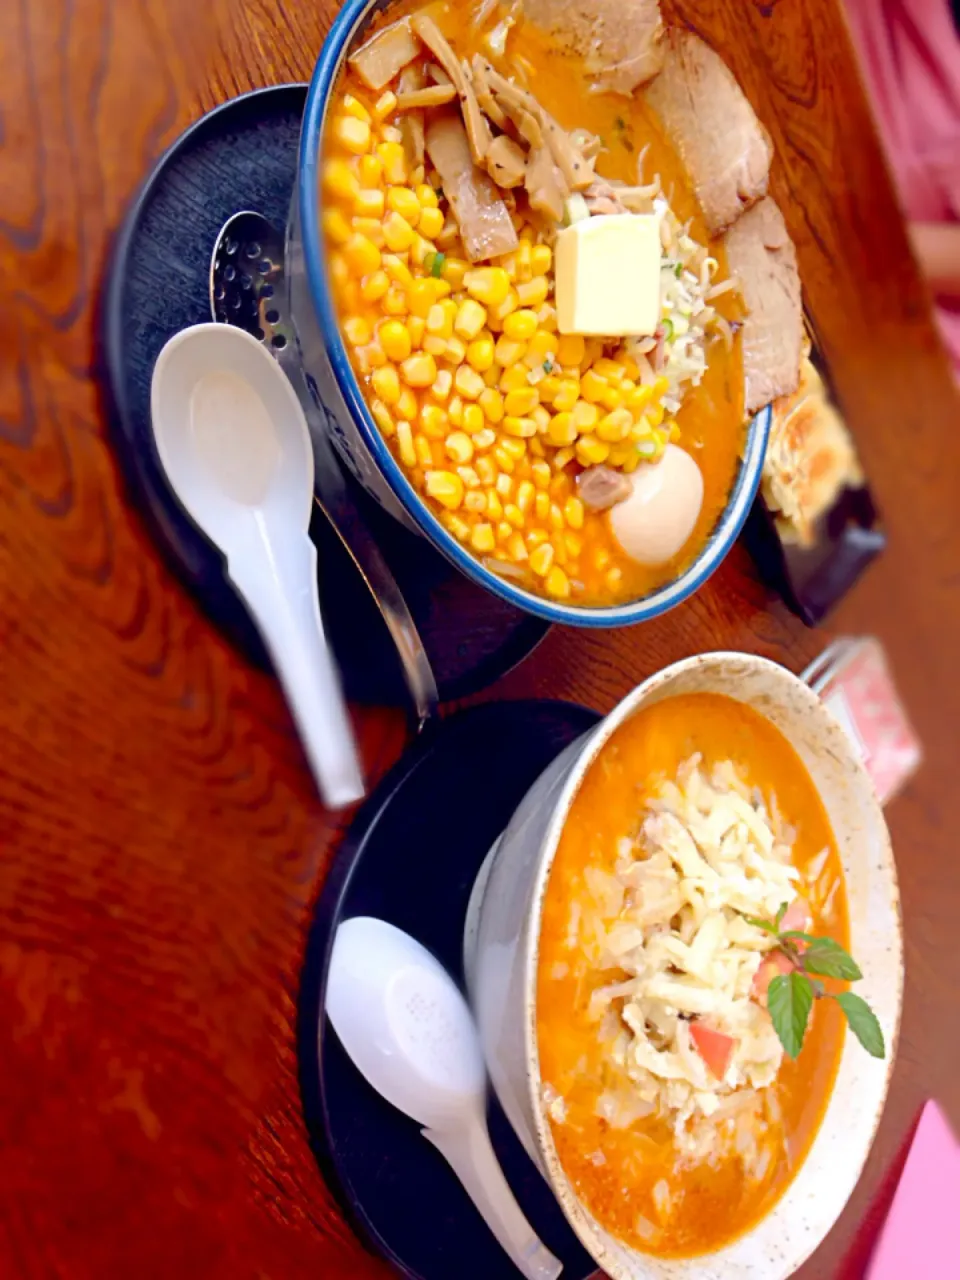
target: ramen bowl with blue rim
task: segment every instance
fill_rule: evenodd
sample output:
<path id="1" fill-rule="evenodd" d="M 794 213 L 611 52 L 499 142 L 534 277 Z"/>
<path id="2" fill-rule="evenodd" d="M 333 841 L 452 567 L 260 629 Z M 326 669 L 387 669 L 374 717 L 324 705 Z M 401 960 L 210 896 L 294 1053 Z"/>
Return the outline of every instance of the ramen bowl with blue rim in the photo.
<path id="1" fill-rule="evenodd" d="M 747 426 L 740 464 L 725 505 L 694 561 L 673 579 L 638 599 L 605 607 L 543 597 L 490 570 L 447 530 L 419 495 L 378 430 L 351 364 L 340 328 L 328 277 L 319 198 L 322 145 L 327 114 L 346 59 L 370 20 L 386 6 L 385 0 L 346 0 L 323 46 L 311 81 L 300 142 L 297 183 L 288 231 L 288 265 L 292 306 L 307 381 L 338 452 L 358 481 L 400 522 L 426 538 L 466 576 L 495 595 L 550 622 L 585 627 L 616 627 L 640 622 L 660 615 L 692 595 L 719 566 L 737 538 L 758 489 L 770 425 L 770 409 L 762 410 Z"/>

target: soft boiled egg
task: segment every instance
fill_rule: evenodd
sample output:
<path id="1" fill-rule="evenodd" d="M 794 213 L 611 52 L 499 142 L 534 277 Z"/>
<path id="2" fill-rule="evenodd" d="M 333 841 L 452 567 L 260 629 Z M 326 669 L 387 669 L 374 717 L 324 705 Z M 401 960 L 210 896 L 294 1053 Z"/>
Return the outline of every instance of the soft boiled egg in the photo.
<path id="1" fill-rule="evenodd" d="M 703 479 L 698 465 L 690 455 L 675 445 L 668 444 L 658 463 L 638 467 L 631 475 L 631 494 L 609 510 L 611 532 L 627 556 L 643 565 L 658 565 L 667 562 L 679 552 L 692 534 L 702 507 L 704 490 Z"/>

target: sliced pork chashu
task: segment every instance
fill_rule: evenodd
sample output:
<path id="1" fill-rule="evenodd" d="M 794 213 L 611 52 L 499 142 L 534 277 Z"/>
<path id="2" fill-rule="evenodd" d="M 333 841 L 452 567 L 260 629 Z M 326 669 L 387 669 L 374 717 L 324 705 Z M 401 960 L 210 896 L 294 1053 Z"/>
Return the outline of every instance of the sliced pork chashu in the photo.
<path id="1" fill-rule="evenodd" d="M 736 221 L 745 210 L 766 194 L 773 151 L 771 141 L 729 68 L 709 46 L 691 32 L 671 30 L 665 39 L 666 57 L 664 68 L 646 90 L 646 99 L 660 118 L 667 135 L 684 163 L 711 234 L 716 234 Z"/>
<path id="2" fill-rule="evenodd" d="M 663 39 L 664 31 L 658 0 L 523 0 L 524 14 L 530 21 L 553 37 L 561 48 L 583 56 L 587 72 L 595 79 L 597 88 L 628 94 L 655 76 L 661 69 L 664 59 Z"/>
<path id="3" fill-rule="evenodd" d="M 798 387 L 804 340 L 801 289 L 795 250 L 779 208 L 771 198 L 765 198 L 745 213 L 726 233 L 725 244 L 730 273 L 737 278 L 746 310 L 742 331 L 746 412 L 753 413 L 780 396 L 791 395 Z"/>

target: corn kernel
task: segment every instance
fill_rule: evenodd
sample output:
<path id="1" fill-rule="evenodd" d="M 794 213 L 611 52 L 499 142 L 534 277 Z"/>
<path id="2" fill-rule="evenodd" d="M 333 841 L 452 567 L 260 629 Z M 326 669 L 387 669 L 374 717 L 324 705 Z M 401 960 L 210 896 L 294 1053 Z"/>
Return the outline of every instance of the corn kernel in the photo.
<path id="1" fill-rule="evenodd" d="M 459 541 L 464 542 L 468 540 L 470 533 L 470 525 L 461 517 L 446 511 L 441 514 L 441 519 L 445 525 L 450 531 Z"/>
<path id="2" fill-rule="evenodd" d="M 467 361 L 472 368 L 479 373 L 484 373 L 494 365 L 494 345 L 491 337 L 485 336 L 474 339 L 468 344 L 466 354 Z"/>
<path id="3" fill-rule="evenodd" d="M 575 458 L 575 452 L 574 448 L 566 447 L 554 453 L 552 461 L 554 469 L 558 472 L 562 472 L 565 467 Z"/>
<path id="4" fill-rule="evenodd" d="M 609 570 L 605 576 L 605 581 L 608 589 L 615 590 L 619 587 L 622 577 L 622 573 L 621 569 L 614 567 Z"/>
<path id="5" fill-rule="evenodd" d="M 522 534 L 516 532 L 508 539 L 505 550 L 512 560 L 519 563 L 528 559 L 528 552 Z"/>
<path id="6" fill-rule="evenodd" d="M 370 113 L 361 101 L 352 94 L 345 93 L 342 104 L 346 114 L 364 122 L 369 124 L 373 121 Z"/>
<path id="7" fill-rule="evenodd" d="M 398 320 L 393 319 L 381 323 L 378 332 L 378 339 L 383 350 L 390 359 L 398 363 L 410 356 L 412 344 L 410 334 L 406 325 Z"/>
<path id="8" fill-rule="evenodd" d="M 481 553 L 493 552 L 495 545 L 495 537 L 492 525 L 486 522 L 478 522 L 473 528 L 470 539 L 471 545 L 475 550 Z"/>
<path id="9" fill-rule="evenodd" d="M 541 403 L 548 404 L 553 404 L 555 398 L 561 386 L 561 379 L 553 374 L 548 374 L 536 384 L 539 394 Z"/>
<path id="10" fill-rule="evenodd" d="M 445 470 L 428 470 L 424 476 L 424 487 L 427 494 L 449 510 L 454 510 L 461 506 L 464 496 L 464 485 L 460 477 L 453 472 Z"/>
<path id="11" fill-rule="evenodd" d="M 447 340 L 429 333 L 424 338 L 422 344 L 423 349 L 428 352 L 436 358 L 445 358 L 447 350 Z"/>
<path id="12" fill-rule="evenodd" d="M 485 511 L 491 520 L 499 521 L 503 516 L 504 509 L 500 497 L 495 488 L 491 488 L 487 492 L 485 499 Z"/>
<path id="13" fill-rule="evenodd" d="M 447 255 L 441 270 L 441 277 L 455 289 L 460 288 L 469 269 L 469 265 L 465 260 Z"/>
<path id="14" fill-rule="evenodd" d="M 376 247 L 382 251 L 385 245 L 385 241 L 382 223 L 377 218 L 354 216 L 352 224 L 353 230 L 366 236 Z"/>
<path id="15" fill-rule="evenodd" d="M 539 406 L 539 394 L 536 387 L 526 386 L 508 390 L 505 399 L 505 414 L 521 417 L 529 415 L 535 406 Z"/>
<path id="16" fill-rule="evenodd" d="M 444 215 L 437 207 L 428 207 L 422 209 L 420 213 L 417 228 L 421 235 L 431 240 L 435 239 L 440 233 L 444 224 Z"/>
<path id="17" fill-rule="evenodd" d="M 476 514 L 486 514 L 487 508 L 487 498 L 479 489 L 465 493 L 464 505 L 466 509 Z"/>
<path id="18" fill-rule="evenodd" d="M 382 217 L 384 210 L 384 199 L 383 192 L 379 190 L 359 189 L 356 194 L 353 203 L 354 211 L 358 216 L 378 219 Z"/>
<path id="19" fill-rule="evenodd" d="M 342 159 L 336 158 L 328 161 L 324 166 L 323 179 L 323 188 L 332 195 L 345 200 L 354 201 L 360 192 L 360 182 L 349 163 Z"/>
<path id="20" fill-rule="evenodd" d="M 378 144 L 376 148 L 376 153 L 381 162 L 384 176 L 389 184 L 404 184 L 408 178 L 406 158 L 403 147 L 399 142 L 391 141 L 385 141 Z"/>
<path id="21" fill-rule="evenodd" d="M 545 529 L 539 528 L 532 530 L 526 534 L 526 544 L 531 553 L 537 548 L 548 543 L 549 537 Z"/>
<path id="22" fill-rule="evenodd" d="M 419 278 L 413 280 L 407 291 L 408 302 L 411 313 L 418 315 L 425 319 L 436 300 L 429 281 L 425 279 Z"/>
<path id="23" fill-rule="evenodd" d="M 371 338 L 370 325 L 365 318 L 358 316 L 349 316 L 343 322 L 343 331 L 349 342 L 355 346 L 362 346 L 369 342 Z"/>
<path id="24" fill-rule="evenodd" d="M 398 213 L 390 212 L 384 220 L 383 227 L 386 245 L 391 251 L 400 253 L 409 249 L 413 241 L 414 232 L 409 222 Z"/>
<path id="25" fill-rule="evenodd" d="M 565 501 L 563 512 L 566 523 L 573 529 L 578 530 L 583 528 L 584 520 L 585 516 L 583 504 L 580 499 L 572 495 Z"/>
<path id="26" fill-rule="evenodd" d="M 463 481 L 468 491 L 478 489 L 481 483 L 479 476 L 474 468 L 468 465 L 459 465 L 457 468 L 457 473 Z"/>
<path id="27" fill-rule="evenodd" d="M 414 435 L 414 443 L 415 449 L 420 466 L 425 468 L 432 467 L 434 462 L 433 452 L 429 439 L 425 436 L 416 432 Z"/>
<path id="28" fill-rule="evenodd" d="M 347 150 L 356 155 L 360 155 L 369 150 L 371 141 L 371 131 L 369 122 L 359 119 L 351 115 L 343 115 L 338 117 L 334 122 L 332 131 L 334 139 Z"/>
<path id="29" fill-rule="evenodd" d="M 532 275 L 531 258 L 531 246 L 529 240 L 525 239 L 521 239 L 516 255 L 517 263 L 517 278 L 521 281 L 529 281 Z"/>
<path id="30" fill-rule="evenodd" d="M 653 384 L 653 395 L 655 399 L 659 399 L 666 395 L 669 390 L 670 384 L 668 378 L 660 374 L 655 380 Z"/>
<path id="31" fill-rule="evenodd" d="M 459 306 L 454 323 L 454 329 L 457 334 L 468 340 L 472 340 L 477 337 L 486 323 L 487 317 L 485 309 L 473 299 L 466 299 Z"/>
<path id="32" fill-rule="evenodd" d="M 646 412 L 647 417 L 652 427 L 656 428 L 660 426 L 664 420 L 665 412 L 662 404 L 654 404 L 650 406 Z"/>
<path id="33" fill-rule="evenodd" d="M 425 404 L 420 410 L 420 424 L 425 434 L 433 439 L 441 440 L 445 438 L 448 428 L 448 414 L 436 404 Z"/>
<path id="34" fill-rule="evenodd" d="M 524 365 L 518 364 L 505 369 L 499 378 L 498 385 L 499 390 L 505 395 L 515 390 L 531 390 L 531 385 L 528 378 L 528 371 Z"/>
<path id="35" fill-rule="evenodd" d="M 568 412 L 555 414 L 551 419 L 546 432 L 549 442 L 558 447 L 572 444 L 576 441 L 578 433 L 571 414 Z"/>
<path id="36" fill-rule="evenodd" d="M 506 271 L 499 267 L 482 267 L 465 272 L 463 279 L 464 286 L 473 298 L 488 306 L 497 306 L 505 300 L 510 290 L 510 282 Z"/>
<path id="37" fill-rule="evenodd" d="M 500 374 L 500 367 L 493 363 L 490 368 L 484 371 L 483 378 L 487 388 L 497 389 Z"/>
<path id="38" fill-rule="evenodd" d="M 383 269 L 379 269 L 365 277 L 361 286 L 361 297 L 368 302 L 375 302 L 380 300 L 387 292 L 389 288 L 389 279 Z"/>
<path id="39" fill-rule="evenodd" d="M 437 208 L 438 204 L 438 198 L 436 192 L 429 184 L 421 183 L 416 188 L 416 195 L 419 203 L 423 209 L 430 208 Z"/>
<path id="40" fill-rule="evenodd" d="M 534 276 L 544 276 L 549 272 L 552 264 L 553 256 L 550 246 L 538 244 L 533 246 L 530 253 L 530 267 Z"/>
<path id="41" fill-rule="evenodd" d="M 477 450 L 487 450 L 493 447 L 497 439 L 496 433 L 491 428 L 485 428 L 481 431 L 476 433 L 473 437 L 474 445 Z"/>
<path id="42" fill-rule="evenodd" d="M 471 403 L 464 406 L 463 415 L 463 429 L 470 435 L 474 435 L 482 431 L 485 426 L 485 417 L 480 405 L 475 403 Z"/>
<path id="43" fill-rule="evenodd" d="M 479 397 L 479 405 L 488 421 L 492 423 L 497 424 L 501 422 L 504 414 L 504 405 L 503 398 L 497 388 L 486 387 Z"/>
<path id="44" fill-rule="evenodd" d="M 572 418 L 579 433 L 586 433 L 591 431 L 599 420 L 599 411 L 595 405 L 583 400 L 578 400 L 572 408 Z"/>
<path id="45" fill-rule="evenodd" d="M 500 544 L 505 543 L 509 538 L 513 536 L 513 526 L 505 520 L 503 520 L 497 524 L 496 533 L 497 539 Z"/>
<path id="46" fill-rule="evenodd" d="M 434 303 L 426 315 L 426 327 L 428 332 L 439 336 L 445 339 L 452 336 L 452 325 L 446 309 L 439 303 Z"/>
<path id="47" fill-rule="evenodd" d="M 530 555 L 530 567 L 538 576 L 546 577 L 552 566 L 555 554 L 553 546 L 546 540 L 536 547 Z"/>
<path id="48" fill-rule="evenodd" d="M 491 457 L 480 457 L 475 459 L 475 467 L 482 483 L 490 485 L 496 481 L 497 475 L 496 467 Z M 477 447 L 480 447 L 478 440 L 475 436 L 474 442 Z M 490 432 L 491 435 L 495 433 Z"/>
<path id="49" fill-rule="evenodd" d="M 419 316 L 410 316 L 407 321 L 407 325 L 411 341 L 414 348 L 419 348 L 422 344 L 425 333 L 425 322 L 423 318 Z"/>
<path id="50" fill-rule="evenodd" d="M 349 237 L 344 246 L 344 256 L 357 273 L 364 276 L 376 271 L 381 266 L 381 256 L 380 251 L 367 236 L 355 232 Z"/>
<path id="51" fill-rule="evenodd" d="M 549 425 L 551 416 L 548 410 L 542 405 L 537 405 L 530 413 L 530 417 L 534 420 L 539 435 L 544 435 Z"/>
<path id="52" fill-rule="evenodd" d="M 359 178 L 362 188 L 372 189 L 378 186 L 382 179 L 382 163 L 379 156 L 369 154 L 361 157 L 359 163 Z"/>
<path id="53" fill-rule="evenodd" d="M 567 412 L 573 409 L 578 400 L 579 392 L 578 383 L 570 379 L 562 379 L 553 400 L 553 408 L 559 412 Z"/>
<path id="54" fill-rule="evenodd" d="M 537 331 L 537 317 L 534 311 L 524 309 L 515 311 L 503 320 L 503 333 L 509 339 L 519 342 L 528 342 Z"/>
<path id="55" fill-rule="evenodd" d="M 610 449 L 609 445 L 599 440 L 595 436 L 588 434 L 580 437 L 575 446 L 577 460 L 585 467 L 601 464 L 607 460 Z"/>
<path id="56" fill-rule="evenodd" d="M 581 395 L 587 400 L 593 403 L 598 403 L 607 387 L 606 381 L 597 374 L 594 369 L 590 369 L 582 376 L 580 387 Z"/>
<path id="57" fill-rule="evenodd" d="M 417 456 L 413 442 L 413 435 L 411 423 L 407 420 L 399 420 L 396 425 L 397 442 L 401 460 L 407 467 L 413 467 L 417 465 Z"/>
<path id="58" fill-rule="evenodd" d="M 457 428 L 462 427 L 464 406 L 462 399 L 459 395 L 454 395 L 450 401 L 448 412 L 450 420 Z"/>
<path id="59" fill-rule="evenodd" d="M 537 460 L 531 464 L 531 477 L 535 486 L 539 489 L 545 489 L 549 485 L 551 477 L 551 469 L 548 462 L 541 460 Z"/>
<path id="60" fill-rule="evenodd" d="M 422 163 L 415 166 L 411 172 L 410 177 L 410 181 L 411 187 L 416 188 L 424 183 L 425 175 L 425 168 Z"/>
<path id="61" fill-rule="evenodd" d="M 565 523 L 562 511 L 558 504 L 551 503 L 548 516 L 550 526 L 557 531 L 561 531 L 565 528 Z"/>
<path id="62" fill-rule="evenodd" d="M 649 385 L 642 385 L 636 387 L 627 394 L 625 405 L 635 414 L 641 414 L 651 402 L 653 398 L 653 388 Z"/>
<path id="63" fill-rule="evenodd" d="M 443 369 L 438 371 L 437 376 L 431 388 L 430 394 L 438 401 L 445 401 L 449 396 L 453 383 L 453 375 L 449 370 Z"/>
<path id="64" fill-rule="evenodd" d="M 520 511 L 526 514 L 533 502 L 535 497 L 535 489 L 533 483 L 528 480 L 524 480 L 519 484 L 516 499 L 516 504 Z"/>
<path id="65" fill-rule="evenodd" d="M 402 386 L 396 407 L 396 412 L 398 416 L 412 420 L 417 416 L 419 409 L 417 398 L 413 391 L 407 386 Z"/>
<path id="66" fill-rule="evenodd" d="M 514 503 L 507 503 L 504 508 L 504 519 L 513 529 L 522 529 L 525 523 L 524 516 L 518 506 Z"/>
<path id="67" fill-rule="evenodd" d="M 530 370 L 548 364 L 552 367 L 555 362 L 557 335 L 540 328 L 530 341 L 523 361 Z"/>
<path id="68" fill-rule="evenodd" d="M 535 513 L 538 519 L 545 521 L 548 517 L 550 506 L 550 498 L 547 492 L 541 490 L 536 493 L 534 507 Z"/>
<path id="69" fill-rule="evenodd" d="M 406 263 L 394 253 L 383 254 L 382 262 L 383 268 L 391 281 L 405 288 L 410 287 L 413 283 L 413 277 Z"/>
<path id="70" fill-rule="evenodd" d="M 496 477 L 496 492 L 503 498 L 508 498 L 512 495 L 513 487 L 513 480 L 510 474 L 502 473 Z"/>
<path id="71" fill-rule="evenodd" d="M 344 245 L 350 241 L 353 234 L 351 226 L 344 214 L 338 209 L 326 209 L 322 217 L 322 223 L 326 236 L 335 243 Z"/>
<path id="72" fill-rule="evenodd" d="M 461 365 L 455 373 L 454 382 L 456 389 L 466 400 L 476 400 L 484 390 L 484 382 L 478 373 L 467 365 Z"/>
<path id="73" fill-rule="evenodd" d="M 438 372 L 436 362 L 433 356 L 425 352 L 420 352 L 403 359 L 400 367 L 402 377 L 410 387 L 429 387 L 434 383 Z M 381 342 L 383 342 L 383 329 L 380 333 Z"/>
<path id="74" fill-rule="evenodd" d="M 400 396 L 400 383 L 396 368 L 392 364 L 374 370 L 371 376 L 371 382 L 374 390 L 379 398 L 389 406 L 396 406 Z"/>
<path id="75" fill-rule="evenodd" d="M 499 450 L 516 461 L 524 457 L 527 451 L 527 438 L 523 438 L 507 435 L 502 438 L 500 443 Z"/>
<path id="76" fill-rule="evenodd" d="M 444 358 L 452 364 L 461 365 L 465 359 L 466 353 L 466 345 L 460 337 L 455 336 L 447 340 L 447 350 Z"/>
<path id="77" fill-rule="evenodd" d="M 495 348 L 495 360 L 502 368 L 509 368 L 520 361 L 526 352 L 526 345 L 510 339 L 502 335 L 497 341 Z"/>
<path id="78" fill-rule="evenodd" d="M 536 434 L 536 424 L 531 418 L 519 416 L 506 415 L 501 425 L 504 432 L 511 436 L 519 438 L 529 438 Z"/>
<path id="79" fill-rule="evenodd" d="M 446 439 L 444 446 L 447 455 L 456 463 L 462 466 L 471 461 L 474 454 L 474 447 L 470 438 L 464 431 L 452 432 Z"/>
<path id="80" fill-rule="evenodd" d="M 534 312 L 544 304 L 548 295 L 548 281 L 543 277 L 537 277 L 529 281 L 516 284 L 515 291 L 519 305 L 525 308 L 532 308 Z"/>
<path id="81" fill-rule="evenodd" d="M 383 435 L 390 438 L 396 434 L 396 425 L 387 405 L 381 399 L 374 399 L 370 407 L 373 418 Z"/>
<path id="82" fill-rule="evenodd" d="M 622 365 L 615 361 L 606 357 L 602 357 L 594 363 L 593 368 L 594 372 L 609 381 L 614 381 L 619 382 L 624 376 L 624 371 Z"/>
<path id="83" fill-rule="evenodd" d="M 387 90 L 380 95 L 374 106 L 373 115 L 379 122 L 392 114 L 396 107 L 397 103 L 396 95 L 391 90 Z"/>
<path id="84" fill-rule="evenodd" d="M 585 345 L 583 337 L 579 335 L 564 335 L 559 338 L 557 350 L 557 359 L 559 364 L 565 368 L 569 368 L 580 365 L 584 357 Z"/>
<path id="85" fill-rule="evenodd" d="M 386 195 L 386 205 L 389 210 L 401 216 L 411 229 L 416 226 L 421 212 L 420 205 L 415 194 L 408 187 L 390 186 Z"/>
<path id="86" fill-rule="evenodd" d="M 503 473 L 511 474 L 515 469 L 516 461 L 501 443 L 493 449 L 492 454 L 494 460 Z"/>
<path id="87" fill-rule="evenodd" d="M 596 434 L 600 440 L 610 443 L 615 443 L 625 440 L 629 435 L 633 422 L 632 416 L 626 408 L 617 408 L 604 416 L 596 426 Z"/>

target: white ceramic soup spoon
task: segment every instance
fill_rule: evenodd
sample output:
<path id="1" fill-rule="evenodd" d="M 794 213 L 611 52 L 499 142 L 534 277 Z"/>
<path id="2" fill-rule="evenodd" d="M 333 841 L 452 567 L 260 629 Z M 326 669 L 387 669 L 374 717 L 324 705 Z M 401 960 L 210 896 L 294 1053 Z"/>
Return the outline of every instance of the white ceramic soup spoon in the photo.
<path id="1" fill-rule="evenodd" d="M 188 514 L 225 556 L 228 576 L 248 608 L 266 644 L 296 721 L 324 803 L 336 809 L 362 797 L 363 783 L 356 748 L 339 681 L 324 632 L 319 608 L 316 549 L 308 535 L 314 471 L 309 433 L 300 404 L 283 371 L 255 339 L 241 330 L 211 323 L 188 328 L 171 339 L 161 352 L 153 373 L 151 409 L 156 444 L 166 475 Z"/>
<path id="2" fill-rule="evenodd" d="M 326 1012 L 348 1055 L 365 1078 L 388 1102 L 424 1126 L 422 1133 L 445 1157 L 503 1249 L 527 1280 L 555 1280 L 563 1267 L 537 1237 L 514 1198 L 491 1145 L 485 1118 L 485 1070 L 477 1032 L 469 1007 L 449 974 L 428 950 L 407 934 L 382 920 L 358 916 L 342 924 L 337 931 L 328 974 Z"/>

